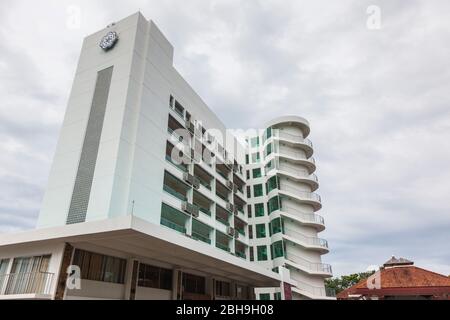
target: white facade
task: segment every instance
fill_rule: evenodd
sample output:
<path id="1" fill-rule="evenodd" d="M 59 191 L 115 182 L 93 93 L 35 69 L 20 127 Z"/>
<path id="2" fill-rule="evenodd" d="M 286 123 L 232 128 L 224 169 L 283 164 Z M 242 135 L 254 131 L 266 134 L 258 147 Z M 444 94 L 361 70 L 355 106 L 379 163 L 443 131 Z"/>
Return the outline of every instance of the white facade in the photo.
<path id="1" fill-rule="evenodd" d="M 36 231 L 0 240 L 0 297 L 12 298 L 17 294 L 23 298 L 107 299 L 252 298 L 246 291 L 258 286 L 285 298 L 285 285 L 292 286 L 292 298 L 326 298 L 323 282 L 324 277 L 331 276 L 331 271 L 321 264 L 320 255 L 328 251 L 326 243 L 318 241 L 317 232 L 324 230 L 323 220 L 314 215 L 321 205 L 312 193 L 319 187 L 314 176 L 315 164 L 311 161 L 312 147 L 304 139 L 309 133 L 309 125 L 301 118 L 279 119 L 267 126 L 279 135 L 266 140 L 256 149 L 263 157 L 257 164 L 246 164 L 246 145 L 229 135 L 221 122 L 173 67 L 173 47 L 155 25 L 138 13 L 84 39 L 80 58 Z M 81 267 L 83 289 L 58 288 L 67 263 L 83 263 L 83 259 L 98 260 L 105 264 L 115 264 L 108 278 L 96 279 L 97 275 Z M 285 231 L 262 239 L 249 238 L 249 225 L 266 224 L 282 216 Z M 250 261 L 252 250 L 254 258 L 258 246 L 269 245 L 282 241 L 284 248 L 283 256 L 273 259 L 269 252 L 267 261 Z M 283 207 L 261 217 L 249 216 L 249 205 L 261 202 L 266 209 L 269 200 L 277 196 L 283 197 Z M 280 186 L 259 198 L 246 195 L 247 186 L 266 184 L 272 175 L 279 175 Z M 153 272 L 171 272 L 173 279 L 157 286 L 146 278 L 144 264 Z M 24 270 L 35 260 L 46 270 L 32 270 L 26 278 L 12 274 L 11 269 L 22 263 Z M 118 42 L 107 51 L 99 46 L 105 36 L 111 33 L 118 36 Z M 183 286 L 190 286 L 186 281 L 199 281 L 205 289 L 189 295 Z M 19 257 L 36 257 L 51 255 L 50 265 L 43 259 L 16 261 Z M 245 171 L 262 168 L 261 178 L 247 177 Z M 174 150 L 183 150 L 185 163 L 178 163 Z M 273 154 L 264 157 L 265 145 L 274 144 Z M 177 253 L 176 257 L 169 251 L 160 251 L 155 241 Z M 273 170 L 264 170 L 270 160 L 275 158 Z M 38 272 L 45 273 L 45 280 L 35 279 Z M 14 277 L 22 278 L 9 285 Z M 212 152 L 214 161 L 206 159 Z"/>
<path id="2" fill-rule="evenodd" d="M 253 260 L 268 269 L 278 269 L 285 266 L 289 271 L 290 277 L 296 284 L 292 289 L 294 299 L 330 299 L 333 294 L 324 288 L 324 279 L 332 276 L 332 269 L 330 265 L 322 263 L 321 256 L 329 251 L 327 241 L 318 237 L 318 233 L 325 229 L 324 220 L 317 212 L 322 208 L 321 198 L 316 192 L 319 186 L 318 179 L 315 174 L 316 166 L 313 156 L 313 143 L 307 139 L 310 132 L 309 123 L 301 117 L 287 116 L 273 120 L 265 126 L 265 130 L 259 134 L 248 138 L 249 148 L 246 168 L 248 181 L 249 209 L 251 217 L 249 222 L 253 233 L 250 243 Z M 263 253 L 267 250 L 267 260 Z"/>

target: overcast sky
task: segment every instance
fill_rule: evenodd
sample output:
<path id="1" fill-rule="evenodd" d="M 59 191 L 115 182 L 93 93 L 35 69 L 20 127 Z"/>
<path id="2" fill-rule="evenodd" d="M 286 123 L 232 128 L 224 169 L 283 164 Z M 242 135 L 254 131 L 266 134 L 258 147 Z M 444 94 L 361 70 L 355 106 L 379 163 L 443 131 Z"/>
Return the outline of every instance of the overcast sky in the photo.
<path id="1" fill-rule="evenodd" d="M 257 128 L 268 119 L 281 115 L 294 114 L 307 118 L 313 127 L 310 139 L 314 142 L 324 208 L 320 214 L 326 218 L 327 230 L 320 236 L 329 240 L 332 251 L 323 260 L 332 264 L 336 275 L 365 271 L 369 265 L 381 264 L 393 255 L 409 258 L 418 265 L 448 275 L 450 268 L 450 1 L 405 1 L 397 0 L 375 1 L 351 0 L 329 1 L 201 1 L 79 1 L 47 0 L 33 1 L 1 0 L 0 8 L 0 233 L 17 232 L 35 227 L 73 78 L 83 37 L 139 10 L 149 19 L 153 19 L 175 47 L 175 66 L 204 100 L 230 128 Z M 381 28 L 377 29 L 377 20 L 373 20 L 367 12 L 369 5 L 377 5 L 381 11 Z"/>

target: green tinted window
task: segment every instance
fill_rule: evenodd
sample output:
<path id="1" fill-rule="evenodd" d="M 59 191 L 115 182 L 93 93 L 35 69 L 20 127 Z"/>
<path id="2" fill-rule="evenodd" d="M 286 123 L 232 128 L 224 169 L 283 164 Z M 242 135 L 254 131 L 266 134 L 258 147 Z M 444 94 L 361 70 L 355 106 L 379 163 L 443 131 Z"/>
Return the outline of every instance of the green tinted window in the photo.
<path id="1" fill-rule="evenodd" d="M 261 204 L 255 204 L 255 216 L 257 217 L 261 217 L 265 215 L 264 208 L 264 204 L 260 203 Z"/>
<path id="2" fill-rule="evenodd" d="M 269 194 L 272 190 L 277 189 L 279 188 L 278 177 L 276 176 L 274 176 L 268 180 L 267 185 L 267 194 Z"/>
<path id="3" fill-rule="evenodd" d="M 266 261 L 268 260 L 267 247 L 268 246 L 258 246 L 257 249 L 257 255 L 258 261 Z"/>
<path id="4" fill-rule="evenodd" d="M 254 185 L 254 197 L 259 197 L 263 196 L 263 185 L 261 184 L 257 184 L 259 185 Z"/>
<path id="5" fill-rule="evenodd" d="M 256 226 L 256 236 L 258 239 L 263 238 L 267 237 L 266 236 L 266 225 L 264 224 L 259 224 L 257 225 Z"/>
<path id="6" fill-rule="evenodd" d="M 272 259 L 274 259 L 279 258 L 284 256 L 283 242 L 282 241 L 278 241 L 271 245 L 271 249 Z"/>
<path id="7" fill-rule="evenodd" d="M 262 177 L 261 169 L 259 168 L 255 169 L 253 169 L 253 178 L 258 178 Z"/>
<path id="8" fill-rule="evenodd" d="M 270 224 L 270 234 L 271 236 L 275 234 L 279 233 L 283 231 L 282 228 L 282 222 L 281 218 L 276 218 L 278 219 L 274 219 Z"/>
<path id="9" fill-rule="evenodd" d="M 267 207 L 268 205 L 268 214 L 272 214 L 271 213 L 280 209 L 280 204 L 279 197 L 278 196 L 271 198 L 268 202 Z"/>

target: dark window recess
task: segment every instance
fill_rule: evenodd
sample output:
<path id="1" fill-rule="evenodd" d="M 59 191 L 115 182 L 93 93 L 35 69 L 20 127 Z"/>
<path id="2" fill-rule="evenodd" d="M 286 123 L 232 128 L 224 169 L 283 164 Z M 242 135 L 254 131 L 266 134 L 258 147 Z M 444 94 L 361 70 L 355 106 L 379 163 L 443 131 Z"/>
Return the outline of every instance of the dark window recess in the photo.
<path id="1" fill-rule="evenodd" d="M 184 273 L 183 276 L 183 283 L 184 291 L 188 293 L 198 294 L 203 295 L 206 293 L 206 281 L 204 277 Z"/>
<path id="2" fill-rule="evenodd" d="M 216 284 L 216 296 L 223 297 L 230 297 L 231 295 L 231 287 L 230 283 L 222 281 L 218 281 L 217 279 Z"/>
<path id="3" fill-rule="evenodd" d="M 124 284 L 124 280 L 126 267 L 126 260 L 124 259 L 118 258 L 76 249 L 74 254 L 73 265 L 79 266 L 81 270 L 81 278 L 87 280 L 106 282 L 113 283 Z"/>
<path id="4" fill-rule="evenodd" d="M 140 264 L 139 269 L 139 276 L 138 285 L 142 287 L 162 289 L 165 290 L 172 290 L 172 286 L 173 274 L 172 270 L 153 266 L 144 264 Z"/>

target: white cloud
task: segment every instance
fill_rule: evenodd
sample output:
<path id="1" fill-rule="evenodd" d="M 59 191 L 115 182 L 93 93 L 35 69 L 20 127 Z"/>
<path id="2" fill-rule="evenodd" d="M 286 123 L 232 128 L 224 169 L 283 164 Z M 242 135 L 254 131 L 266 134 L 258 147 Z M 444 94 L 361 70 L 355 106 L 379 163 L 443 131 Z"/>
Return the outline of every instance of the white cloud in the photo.
<path id="1" fill-rule="evenodd" d="M 450 243 L 450 201 L 448 195 L 450 172 L 450 99 L 448 95 L 450 43 L 450 25 L 446 13 L 450 8 L 449 1 L 376 1 L 382 13 L 382 30 L 372 31 L 366 28 L 366 9 L 373 1 L 346 0 L 337 2 L 323 1 L 151 1 L 42 1 L 30 9 L 30 1 L 6 1 L 0 2 L 0 94 L 2 98 L 0 105 L 0 231 L 14 231 L 33 227 L 40 204 L 83 37 L 139 9 L 157 23 L 176 48 L 176 66 L 203 98 L 230 127 L 257 127 L 272 117 L 282 114 L 299 114 L 312 122 L 312 139 L 315 144 L 324 205 L 323 214 L 329 227 L 322 237 L 328 238 L 333 250 L 324 260 L 332 263 L 337 274 L 363 271 L 370 265 L 382 263 L 394 254 L 412 259 L 440 272 L 450 274 L 450 258 L 445 243 Z M 67 29 L 68 5 L 78 5 L 82 11 L 80 29 Z M 436 243 L 440 244 L 433 250 L 428 249 Z"/>

